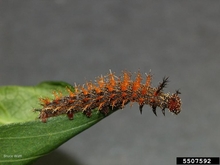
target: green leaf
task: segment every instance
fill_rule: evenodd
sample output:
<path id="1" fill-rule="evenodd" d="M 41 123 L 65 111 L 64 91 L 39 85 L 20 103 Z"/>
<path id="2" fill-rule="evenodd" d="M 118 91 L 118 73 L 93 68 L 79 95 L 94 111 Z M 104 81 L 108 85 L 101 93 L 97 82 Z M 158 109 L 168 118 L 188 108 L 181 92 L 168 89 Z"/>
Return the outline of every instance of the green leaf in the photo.
<path id="1" fill-rule="evenodd" d="M 30 87 L 10 86 L 0 87 L 0 125 L 13 123 L 18 122 L 32 121 L 36 119 L 37 119 L 38 115 L 37 113 L 33 113 L 33 109 L 36 108 L 40 108 L 39 99 L 40 97 L 44 97 L 53 98 L 53 96 L 52 92 L 55 91 L 59 91 L 65 94 L 67 94 L 66 88 L 68 85 L 68 88 L 72 88 L 69 84 L 62 82 L 44 82 L 34 87 Z"/>
<path id="2" fill-rule="evenodd" d="M 48 119 L 47 123 L 44 123 L 37 119 L 39 114 L 33 112 L 33 108 L 40 108 L 39 101 L 39 97 L 46 97 L 53 98 L 52 91 L 56 90 L 63 93 L 67 93 L 66 88 L 68 85 L 68 88 L 72 88 L 69 84 L 62 82 L 45 82 L 33 87 L 24 87 L 14 86 L 0 87 L 0 124 L 1 122 L 0 131 L 0 164 L 30 164 L 38 158 L 50 152 L 58 147 L 65 142 L 96 123 L 105 117 L 101 114 L 94 110 L 91 118 L 87 118 L 86 116 L 81 113 L 74 114 L 74 120 L 69 120 L 66 115 L 54 117 Z"/>

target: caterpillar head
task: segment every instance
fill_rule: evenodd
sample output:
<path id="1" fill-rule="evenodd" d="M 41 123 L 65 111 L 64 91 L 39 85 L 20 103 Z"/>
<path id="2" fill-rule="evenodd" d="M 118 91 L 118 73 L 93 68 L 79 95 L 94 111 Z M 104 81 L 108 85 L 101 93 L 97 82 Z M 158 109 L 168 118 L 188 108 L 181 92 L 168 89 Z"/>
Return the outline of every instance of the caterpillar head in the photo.
<path id="1" fill-rule="evenodd" d="M 171 112 L 177 115 L 178 114 L 180 113 L 181 109 L 181 100 L 179 96 L 180 93 L 177 89 L 176 93 L 172 94 L 169 99 L 168 102 L 168 108 L 170 111 Z"/>

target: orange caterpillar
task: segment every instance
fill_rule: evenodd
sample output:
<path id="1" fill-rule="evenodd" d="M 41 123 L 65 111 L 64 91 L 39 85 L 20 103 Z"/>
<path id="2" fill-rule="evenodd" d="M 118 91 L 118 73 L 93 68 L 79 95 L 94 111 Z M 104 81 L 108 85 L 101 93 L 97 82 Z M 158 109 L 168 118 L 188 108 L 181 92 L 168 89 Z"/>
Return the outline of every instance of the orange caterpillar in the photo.
<path id="1" fill-rule="evenodd" d="M 151 87 L 152 74 L 146 74 L 146 81 L 143 85 L 142 80 L 142 75 L 138 72 L 134 81 L 131 80 L 131 75 L 128 71 L 123 71 L 123 75 L 121 77 L 117 77 L 111 72 L 106 76 L 102 76 L 97 78 L 96 83 L 88 82 L 87 81 L 86 86 L 75 85 L 75 93 L 68 89 L 69 95 L 64 97 L 60 94 L 61 95 L 54 93 L 55 99 L 51 101 L 47 98 L 41 98 L 40 100 L 43 107 L 42 109 L 35 109 L 35 111 L 40 111 L 39 118 L 43 121 L 41 122 L 46 122 L 49 117 L 57 116 L 63 114 L 67 114 L 69 119 L 73 119 L 75 113 L 82 112 L 89 118 L 92 114 L 92 110 L 96 108 L 98 109 L 98 111 L 106 115 L 112 110 L 121 109 L 130 102 L 137 102 L 139 106 L 140 113 L 142 113 L 142 109 L 145 104 L 149 105 L 152 109 L 154 114 L 156 115 L 156 108 L 159 107 L 162 109 L 162 112 L 165 116 L 165 109 L 168 108 L 170 112 L 171 112 L 177 115 L 181 110 L 181 100 L 179 97 L 180 92 L 178 90 L 173 94 L 163 93 L 163 88 L 167 85 L 168 77 L 163 78 L 163 81 L 156 87 Z"/>

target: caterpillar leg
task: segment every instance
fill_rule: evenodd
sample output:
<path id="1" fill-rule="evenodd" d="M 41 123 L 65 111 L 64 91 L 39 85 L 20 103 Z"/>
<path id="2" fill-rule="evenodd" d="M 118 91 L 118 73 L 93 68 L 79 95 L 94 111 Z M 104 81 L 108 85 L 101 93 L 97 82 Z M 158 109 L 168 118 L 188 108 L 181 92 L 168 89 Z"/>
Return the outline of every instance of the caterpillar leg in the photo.
<path id="1" fill-rule="evenodd" d="M 67 112 L 67 117 L 70 119 L 68 120 L 73 120 L 74 114 L 72 111 L 68 111 L 70 112 Z"/>
<path id="2" fill-rule="evenodd" d="M 142 111 L 144 104 L 140 104 L 139 106 L 140 114 L 142 114 Z"/>
<path id="3" fill-rule="evenodd" d="M 162 110 L 163 115 L 165 116 L 165 106 Z"/>
<path id="4" fill-rule="evenodd" d="M 153 104 L 152 106 L 152 110 L 155 115 L 156 116 L 157 116 L 156 109 L 157 108 L 156 104 Z"/>

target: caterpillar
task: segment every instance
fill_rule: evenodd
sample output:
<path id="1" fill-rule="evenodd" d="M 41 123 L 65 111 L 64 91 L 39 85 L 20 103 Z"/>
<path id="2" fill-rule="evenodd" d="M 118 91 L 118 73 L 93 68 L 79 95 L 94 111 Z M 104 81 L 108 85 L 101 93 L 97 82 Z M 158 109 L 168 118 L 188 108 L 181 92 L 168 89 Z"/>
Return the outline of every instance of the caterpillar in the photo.
<path id="1" fill-rule="evenodd" d="M 97 78 L 95 82 L 87 82 L 83 85 L 75 85 L 74 92 L 67 88 L 69 96 L 63 96 L 54 91 L 54 99 L 52 100 L 45 98 L 40 98 L 42 109 L 35 109 L 35 111 L 40 111 L 39 118 L 42 122 L 46 122 L 48 118 L 64 114 L 68 114 L 67 115 L 69 119 L 73 119 L 75 113 L 80 112 L 84 113 L 87 117 L 91 117 L 93 109 L 98 109 L 99 112 L 105 115 L 107 115 L 111 110 L 122 109 L 124 108 L 126 104 L 136 102 L 139 104 L 139 109 L 141 114 L 144 105 L 149 105 L 152 109 L 153 113 L 157 116 L 156 109 L 157 107 L 161 108 L 163 114 L 165 117 L 165 111 L 166 107 L 171 113 L 178 115 L 181 110 L 181 100 L 179 96 L 180 93 L 178 89 L 174 94 L 164 93 L 163 90 L 168 82 L 168 77 L 164 77 L 161 83 L 156 87 L 151 86 L 152 77 L 151 73 L 146 74 L 146 79 L 145 83 L 142 83 L 142 76 L 139 70 L 134 80 L 131 79 L 132 76 L 130 72 L 126 71 L 121 72 L 124 73 L 119 77 L 118 77 L 110 71 L 110 73 L 105 76 L 101 76 Z"/>

